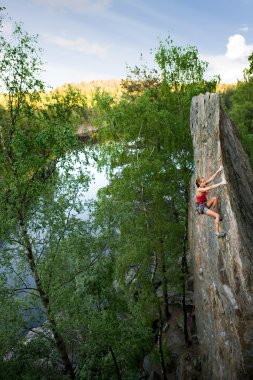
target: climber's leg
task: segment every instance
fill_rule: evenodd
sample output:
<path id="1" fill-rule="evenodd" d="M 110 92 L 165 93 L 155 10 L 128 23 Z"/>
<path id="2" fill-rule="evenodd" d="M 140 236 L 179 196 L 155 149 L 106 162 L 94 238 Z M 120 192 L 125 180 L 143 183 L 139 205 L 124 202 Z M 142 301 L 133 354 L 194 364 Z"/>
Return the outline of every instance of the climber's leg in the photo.
<path id="1" fill-rule="evenodd" d="M 220 215 L 217 213 L 209 209 L 206 209 L 205 211 L 205 215 L 213 217 L 215 220 L 215 232 L 218 236 L 219 235 L 220 229 L 220 222 L 219 224 Z"/>
<path id="2" fill-rule="evenodd" d="M 206 204 L 209 209 L 212 205 L 214 208 L 214 210 L 213 211 L 217 213 L 218 213 L 218 199 L 215 195 L 214 197 L 210 198 L 207 202 Z M 222 217 L 220 216 L 219 220 L 222 221 Z"/>
<path id="3" fill-rule="evenodd" d="M 210 200 L 209 198 L 206 204 L 209 209 L 212 205 L 213 206 L 214 212 L 218 213 L 218 200 L 216 196 L 213 196 L 215 197 L 211 197 Z"/>

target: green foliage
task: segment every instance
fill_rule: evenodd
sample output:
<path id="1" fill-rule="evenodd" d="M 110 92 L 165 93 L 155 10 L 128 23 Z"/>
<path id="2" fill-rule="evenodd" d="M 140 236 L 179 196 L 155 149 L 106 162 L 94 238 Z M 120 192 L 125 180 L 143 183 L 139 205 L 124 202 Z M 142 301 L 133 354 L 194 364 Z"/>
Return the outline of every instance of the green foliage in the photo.
<path id="1" fill-rule="evenodd" d="M 189 113 L 192 96 L 215 89 L 216 81 L 205 82 L 203 77 L 206 64 L 200 61 L 196 49 L 176 47 L 168 38 L 165 44 L 161 43 L 155 54 L 155 59 L 160 69 L 148 71 L 146 67 L 140 68 L 134 67 L 123 86 L 126 92 L 116 104 L 105 94 L 96 94 L 96 104 L 99 109 L 99 117 L 94 121 L 101 125 L 100 136 L 101 142 L 105 143 L 103 153 L 99 158 L 101 165 L 106 165 L 111 184 L 99 193 L 95 216 L 100 236 L 107 239 L 107 250 L 114 259 L 114 275 L 119 288 L 128 296 L 131 313 L 138 309 L 138 318 L 147 317 L 150 324 L 161 315 L 164 323 L 168 317 L 168 289 L 176 291 L 181 289 L 183 277 L 179 263 L 187 248 L 185 244 L 187 236 L 188 186 L 193 167 L 192 148 L 189 124 Z"/>
<path id="2" fill-rule="evenodd" d="M 1 12 L 4 12 L 6 8 L 1 6 L 0 7 L 0 32 L 2 28 L 3 27 L 2 22 L 4 18 L 5 14 L 4 16 L 4 13 Z"/>
<path id="3" fill-rule="evenodd" d="M 249 57 L 248 56 L 249 66 L 249 74 L 253 74 L 253 51 Z"/>
<path id="4" fill-rule="evenodd" d="M 227 107 L 230 116 L 233 120 L 239 132 L 239 136 L 244 149 L 247 154 L 248 154 L 251 165 L 253 168 L 253 100 L 253 67 L 253 52 L 248 58 L 249 64 L 249 68 L 244 71 L 244 81 L 238 82 L 236 87 L 231 91 L 227 94 L 224 95 L 225 103 Z"/>
<path id="5" fill-rule="evenodd" d="M 239 131 L 241 141 L 244 148 L 249 157 L 252 168 L 253 166 L 253 78 L 249 78 L 247 81 L 238 83 L 233 95 L 231 96 L 232 105 L 229 113 Z"/>
<path id="6" fill-rule="evenodd" d="M 173 41 L 168 37 L 164 42 L 160 40 L 159 46 L 155 52 L 155 60 L 158 64 L 161 71 L 162 79 L 166 84 L 172 86 L 172 88 L 176 90 L 183 85 L 193 83 L 198 83 L 203 81 L 203 76 L 207 68 L 208 63 L 200 60 L 198 51 L 196 47 L 192 46 L 182 47 L 173 45 Z"/>
<path id="7" fill-rule="evenodd" d="M 246 79 L 252 77 L 253 73 L 253 51 L 249 56 L 248 58 L 249 66 L 248 68 L 244 70 L 244 74 Z"/>
<path id="8" fill-rule="evenodd" d="M 122 94 L 121 84 L 121 80 L 114 79 L 110 80 L 94 80 L 90 82 L 83 82 L 77 83 L 71 87 L 75 87 L 80 93 L 85 95 L 87 98 L 88 105 L 91 106 L 92 100 L 94 96 L 94 95 L 97 91 L 104 92 L 108 93 L 116 99 L 120 98 Z M 66 88 L 68 85 L 66 84 L 56 89 L 59 92 L 65 92 Z"/>
<path id="9" fill-rule="evenodd" d="M 37 36 L 29 36 L 28 33 L 24 32 L 21 24 L 16 24 L 12 36 L 12 41 L 8 41 L 4 36 L 0 35 L 0 43 L 2 55 L 0 60 L 1 80 L 1 84 L 0 88 L 2 92 L 6 94 L 8 107 L 11 111 L 12 123 L 18 118 L 20 110 L 27 104 L 27 98 L 32 99 L 37 96 L 37 92 L 44 89 L 44 85 L 42 81 L 38 79 L 38 75 L 41 71 L 41 63 L 38 50 L 36 48 Z"/>
<path id="10" fill-rule="evenodd" d="M 1 190 L 1 222 L 1 238 L 5 240 L 1 260 L 4 275 L 9 277 L 9 283 L 4 282 L 3 295 L 7 291 L 12 295 L 8 315 L 13 317 L 18 300 L 17 322 L 10 322 L 9 335 L 4 346 L 4 353 L 12 353 L 3 364 L 3 375 L 24 378 L 41 378 L 49 376 L 56 378 L 62 374 L 62 366 L 68 367 L 61 353 L 63 344 L 73 351 L 79 367 L 78 376 L 84 378 L 117 378 L 119 371 L 126 378 L 133 378 L 137 373 L 138 361 L 150 347 L 152 335 L 149 322 L 145 316 L 139 317 L 139 310 L 129 304 L 128 296 L 115 286 L 113 258 L 106 255 L 107 241 L 97 237 L 97 223 L 95 228 L 77 218 L 78 214 L 84 211 L 84 207 L 77 198 L 87 188 L 88 178 L 85 172 L 76 172 L 73 167 L 81 158 L 73 152 L 77 147 L 75 132 L 78 124 L 87 120 L 89 113 L 86 106 L 86 98 L 76 88 L 68 87 L 64 93 L 56 91 L 47 96 L 22 88 L 18 85 L 5 93 L 5 102 L 1 110 L 3 123 L 2 127 L 0 160 L 2 172 Z M 48 336 L 25 344 L 26 330 L 41 323 L 47 319 Z M 18 288 L 27 294 L 20 300 L 13 297 Z M 26 320 L 27 316 L 21 310 L 33 310 L 37 311 Z M 6 83 L 17 83 L 11 80 L 12 73 L 6 73 Z M 13 57 L 9 44 L 4 58 Z M 56 335 L 61 337 L 61 343 L 57 345 L 57 341 L 51 338 Z M 104 97 L 102 107 L 109 103 L 110 98 Z M 0 334 L 4 335 L 4 319 Z M 95 112 L 100 112 L 98 102 Z M 86 163 L 87 159 L 84 153 L 82 158 Z M 21 63 L 17 59 L 12 65 Z M 18 345 L 12 345 L 16 339 Z"/>
<path id="11" fill-rule="evenodd" d="M 189 128 L 189 109 L 192 96 L 214 89 L 215 82 L 205 82 L 203 76 L 207 64 L 199 60 L 197 49 L 193 47 L 182 48 L 173 45 L 170 38 L 160 44 L 154 55 L 160 70 L 135 67 L 123 85 L 124 93 L 119 100 L 102 89 L 96 89 L 89 110 L 87 96 L 78 88 L 70 85 L 45 95 L 43 82 L 38 79 L 41 63 L 36 46 L 36 37 L 30 37 L 17 24 L 11 43 L 1 37 L 0 67 L 3 73 L 1 81 L 2 90 L 0 150 L 0 203 L 1 263 L 0 304 L 4 311 L 0 316 L 1 360 L 4 377 L 14 378 L 18 376 L 23 379 L 76 377 L 82 379 L 132 379 L 138 377 L 141 359 L 152 350 L 154 340 L 153 321 L 158 320 L 163 323 L 168 319 L 168 290 L 181 290 L 182 276 L 179 263 L 186 249 L 188 185 L 193 166 L 191 140 Z M 102 166 L 106 165 L 110 184 L 101 190 L 94 206 L 87 201 L 80 200 L 89 186 L 89 174 L 86 169 L 75 169 L 78 162 L 88 163 L 91 155 Z M 76 134 L 77 126 L 91 122 L 100 127 L 101 147 L 97 151 L 83 150 L 80 155 Z M 40 324 L 38 337 L 27 341 L 27 331 Z M 89 220 L 81 220 L 79 215 L 92 208 Z"/>
<path id="12" fill-rule="evenodd" d="M 238 131 L 238 135 L 245 151 L 248 154 L 251 165 L 253 168 L 253 152 L 252 148 L 253 136 L 253 108 L 252 104 L 253 96 L 253 88 L 252 63 L 253 53 L 248 57 L 249 63 L 249 68 L 244 70 L 244 80 L 239 82 L 235 85 L 220 86 L 220 90 L 224 107 L 226 111 L 233 120 Z"/>
<path id="13" fill-rule="evenodd" d="M 6 212 L 13 219 L 21 206 L 27 212 L 45 188 L 46 183 L 51 186 L 57 164 L 70 149 L 75 149 L 78 145 L 76 134 L 77 127 L 87 116 L 86 98 L 75 89 L 69 86 L 64 94 L 55 93 L 48 98 L 44 97 L 44 102 L 42 103 L 39 91 L 43 90 L 44 84 L 36 77 L 40 71 L 41 61 L 37 54 L 35 37 L 31 37 L 18 25 L 15 29 L 13 35 L 14 42 L 7 42 L 2 35 L 0 41 L 2 54 L 0 64 L 2 74 L 0 84 L 5 92 L 3 105 L 0 110 L 1 118 L 0 148 L 1 190 L 2 215 Z"/>
<path id="14" fill-rule="evenodd" d="M 0 362 L 0 374 L 1 378 L 20 379 L 24 380 L 39 379 L 47 379 L 49 378 L 60 379 L 64 378 L 59 373 L 59 371 L 55 365 L 53 365 L 52 354 L 52 345 L 45 338 L 41 338 L 39 334 L 30 341 L 24 342 L 20 344 L 20 338 L 18 341 L 19 343 L 16 348 L 9 353 L 9 359 Z"/>
<path id="15" fill-rule="evenodd" d="M 2 295 L 9 291 L 12 296 L 18 290 L 26 294 L 18 304 L 14 295 L 10 298 L 19 308 L 17 315 L 20 325 L 11 321 L 15 310 L 10 308 L 10 327 L 5 351 L 12 352 L 11 346 L 19 333 L 18 345 L 5 364 L 6 373 L 15 369 L 23 374 L 23 378 L 35 377 L 37 365 L 29 367 L 31 363 L 42 354 L 25 344 L 23 336 L 27 317 L 21 310 L 37 310 L 27 322 L 30 327 L 38 316 L 38 323 L 42 323 L 41 312 L 49 320 L 49 329 L 56 340 L 51 339 L 50 349 L 56 353 L 50 356 L 53 368 L 60 374 L 60 367 L 55 364 L 61 359 L 67 373 L 73 375 L 73 370 L 67 355 L 62 330 L 51 303 L 51 278 L 56 268 L 59 244 L 74 227 L 73 218 L 82 208 L 76 194 L 87 187 L 88 176 L 80 171 L 77 175 L 73 170 L 75 159 L 75 150 L 80 146 L 77 141 L 76 132 L 80 122 L 87 118 L 86 98 L 70 86 L 64 94 L 57 93 L 42 102 L 41 93 L 45 85 L 37 78 L 40 69 L 41 61 L 37 55 L 36 38 L 28 36 L 19 25 L 15 27 L 13 35 L 14 40 L 10 42 L 1 37 L 1 51 L 0 66 L 2 71 L 1 84 L 4 95 L 4 101 L 1 110 L 0 161 L 1 176 L 0 189 L 0 217 L 2 250 L 0 259 L 3 273 L 3 281 Z M 1 325 L 0 335 L 4 334 L 5 325 Z M 7 274 L 9 278 L 7 283 L 5 278 Z M 71 159 L 67 153 L 71 152 Z"/>

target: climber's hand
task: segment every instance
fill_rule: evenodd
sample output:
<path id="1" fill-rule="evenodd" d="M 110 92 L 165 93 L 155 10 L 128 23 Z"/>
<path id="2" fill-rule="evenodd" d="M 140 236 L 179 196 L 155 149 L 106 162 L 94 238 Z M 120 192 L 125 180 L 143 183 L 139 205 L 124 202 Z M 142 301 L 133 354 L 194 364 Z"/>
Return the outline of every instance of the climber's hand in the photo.
<path id="1" fill-rule="evenodd" d="M 226 180 L 223 180 L 221 183 L 221 185 L 226 185 L 227 184 Z"/>
<path id="2" fill-rule="evenodd" d="M 218 173 L 222 171 L 223 170 L 223 166 L 220 166 L 218 170 Z"/>

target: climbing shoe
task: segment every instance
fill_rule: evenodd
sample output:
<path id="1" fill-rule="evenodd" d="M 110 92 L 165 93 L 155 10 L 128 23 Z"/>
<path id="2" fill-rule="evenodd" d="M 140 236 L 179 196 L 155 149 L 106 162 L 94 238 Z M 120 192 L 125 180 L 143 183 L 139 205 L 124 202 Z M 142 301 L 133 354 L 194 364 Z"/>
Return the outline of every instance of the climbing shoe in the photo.
<path id="1" fill-rule="evenodd" d="M 224 235 L 226 235 L 226 232 L 222 231 L 223 232 L 218 232 L 220 233 L 215 235 L 219 238 L 226 236 Z"/>

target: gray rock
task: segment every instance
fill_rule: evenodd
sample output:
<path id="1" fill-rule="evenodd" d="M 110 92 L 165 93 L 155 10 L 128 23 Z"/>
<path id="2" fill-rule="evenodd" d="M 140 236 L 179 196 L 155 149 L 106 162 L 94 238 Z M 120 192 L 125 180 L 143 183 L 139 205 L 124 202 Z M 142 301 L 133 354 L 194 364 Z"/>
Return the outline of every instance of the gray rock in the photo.
<path id="1" fill-rule="evenodd" d="M 191 109 L 191 127 L 194 151 L 194 158 L 196 171 L 193 176 L 191 184 L 191 198 L 189 210 L 189 239 L 192 256 L 194 277 L 194 297 L 196 321 L 201 353 L 202 370 L 204 379 L 222 379 L 226 380 L 253 379 L 253 226 L 253 174 L 248 159 L 238 139 L 236 130 L 233 124 L 221 107 L 219 94 L 207 94 L 193 98 Z M 226 237 L 218 239 L 215 235 L 213 219 L 204 215 L 198 216 L 194 211 L 196 186 L 195 185 L 196 176 L 201 175 L 206 178 L 216 172 L 220 165 L 224 166 L 224 170 L 214 183 L 226 178 L 227 185 L 213 190 L 212 195 L 218 195 L 219 201 L 219 208 L 223 217 L 222 227 L 227 233 Z"/>
<path id="2" fill-rule="evenodd" d="M 144 358 L 143 363 L 143 378 L 144 378 L 148 380 L 158 380 L 162 379 L 160 377 L 153 367 L 152 360 L 151 362 L 151 357 L 148 355 L 147 354 Z"/>
<path id="3" fill-rule="evenodd" d="M 152 365 L 151 360 L 149 355 L 146 355 L 144 358 L 143 362 L 143 366 L 144 374 L 145 376 L 149 376 L 151 374 L 152 370 Z"/>

